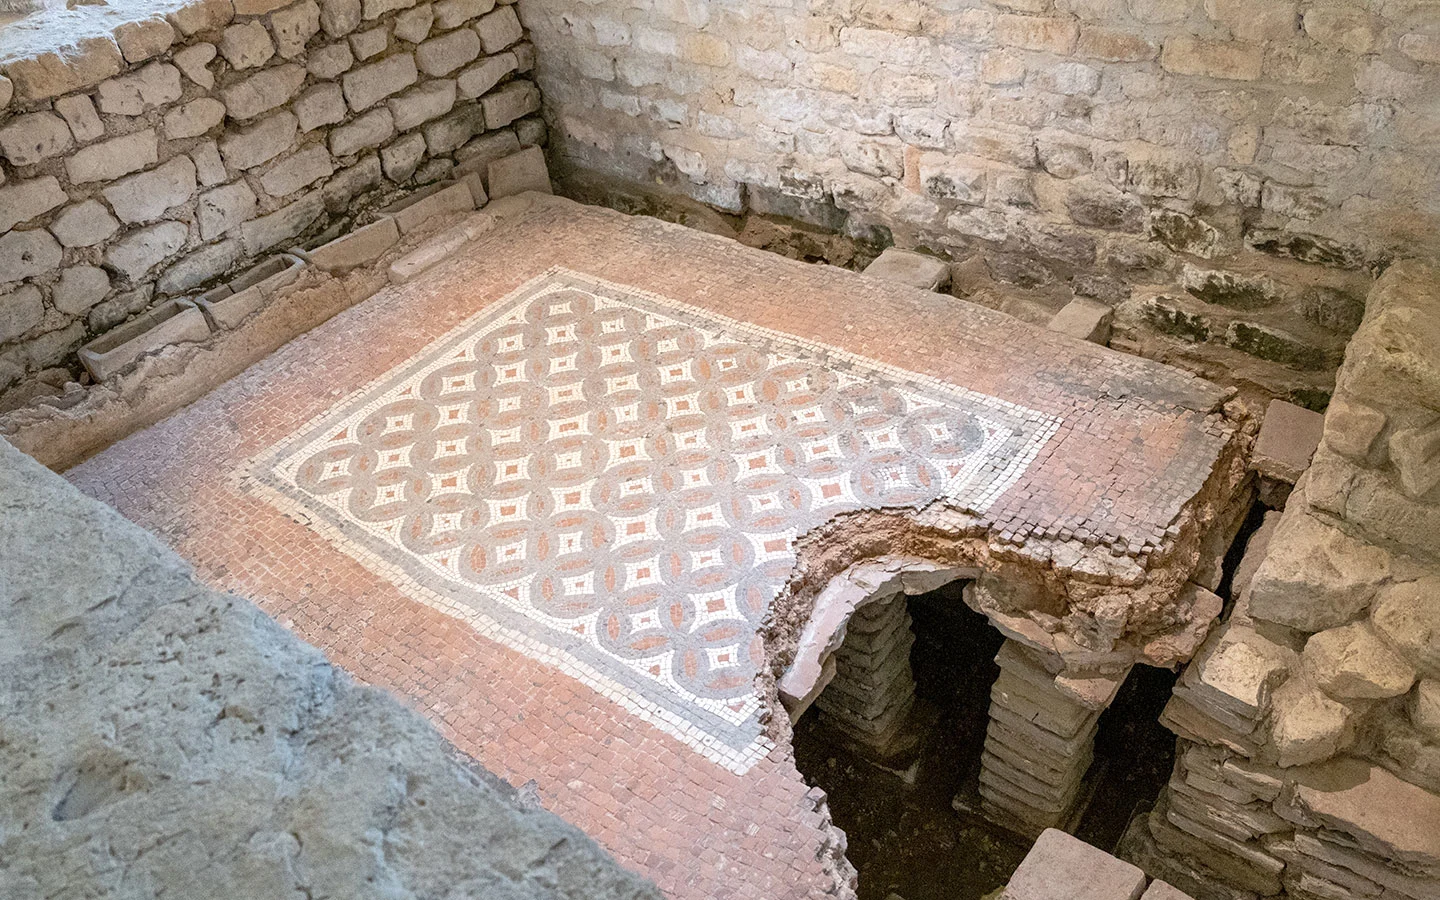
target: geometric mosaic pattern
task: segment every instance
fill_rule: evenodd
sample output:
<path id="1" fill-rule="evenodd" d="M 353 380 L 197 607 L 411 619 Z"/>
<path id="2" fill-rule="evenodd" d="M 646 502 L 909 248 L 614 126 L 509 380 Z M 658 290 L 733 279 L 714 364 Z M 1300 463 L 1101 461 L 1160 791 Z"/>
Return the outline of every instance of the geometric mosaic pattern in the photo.
<path id="1" fill-rule="evenodd" d="M 248 465 L 248 483 L 417 599 L 464 619 L 489 636 L 572 674 L 731 769 L 742 771 L 762 752 L 753 679 L 760 655 L 756 626 L 793 567 L 795 538 L 841 511 L 917 506 L 942 498 L 979 513 L 1014 482 L 1059 425 L 1055 418 L 978 393 L 611 283 L 557 268 L 524 286 L 320 416 Z"/>

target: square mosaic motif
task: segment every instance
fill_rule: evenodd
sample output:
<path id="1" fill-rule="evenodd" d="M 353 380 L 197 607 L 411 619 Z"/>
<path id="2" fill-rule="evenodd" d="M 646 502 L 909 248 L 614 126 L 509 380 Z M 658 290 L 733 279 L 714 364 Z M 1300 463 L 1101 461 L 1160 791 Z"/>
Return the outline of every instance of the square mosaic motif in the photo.
<path id="1" fill-rule="evenodd" d="M 921 506 L 941 498 L 978 513 L 1016 481 L 1059 424 L 1056 419 L 998 399 L 571 271 L 555 269 L 521 287 L 249 463 L 246 482 L 414 598 L 469 622 L 489 637 L 560 668 L 732 770 L 742 771 L 765 751 L 752 680 L 762 656 L 757 625 L 793 568 L 795 538 L 839 513 L 865 508 Z"/>

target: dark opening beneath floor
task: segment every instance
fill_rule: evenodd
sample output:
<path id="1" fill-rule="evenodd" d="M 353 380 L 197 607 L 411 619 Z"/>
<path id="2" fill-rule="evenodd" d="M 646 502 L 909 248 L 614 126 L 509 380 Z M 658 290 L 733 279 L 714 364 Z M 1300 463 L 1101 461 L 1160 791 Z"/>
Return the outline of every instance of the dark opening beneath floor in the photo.
<path id="1" fill-rule="evenodd" d="M 909 726 L 920 735 L 919 749 L 884 767 L 873 762 L 873 755 L 830 726 L 816 705 L 795 726 L 794 749 L 798 768 L 807 782 L 825 789 L 834 822 L 848 834 L 848 858 L 859 872 L 859 900 L 883 900 L 894 893 L 907 900 L 977 900 L 1004 885 L 1027 852 L 1031 842 L 979 816 L 978 782 L 992 686 L 1000 672 L 993 660 L 1005 639 L 962 601 L 962 581 L 906 601 L 916 641 L 909 654 L 917 698 Z M 1173 672 L 1137 667 L 1100 721 L 1089 806 L 1076 831 L 1081 838 L 1110 851 L 1136 809 L 1155 800 L 1173 765 L 1174 738 L 1157 721 L 1175 678 Z"/>

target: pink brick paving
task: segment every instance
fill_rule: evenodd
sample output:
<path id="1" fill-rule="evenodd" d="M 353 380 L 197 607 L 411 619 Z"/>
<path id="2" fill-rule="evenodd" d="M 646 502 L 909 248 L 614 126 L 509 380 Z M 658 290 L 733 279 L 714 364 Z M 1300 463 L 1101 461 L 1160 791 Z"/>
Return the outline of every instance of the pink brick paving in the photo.
<path id="1" fill-rule="evenodd" d="M 1016 415 L 1058 427 L 1013 484 L 996 496 L 964 498 L 1012 535 L 1068 533 L 1142 555 L 1162 541 L 1177 510 L 1202 484 L 1223 438 L 1205 416 L 1220 398 L 1215 388 L 1176 371 L 1053 337 L 984 309 L 774 257 L 694 232 L 550 200 L 415 283 L 386 291 L 297 340 L 181 413 L 70 471 L 75 483 L 166 538 L 213 584 L 248 595 L 361 679 L 397 691 L 437 721 L 456 745 L 517 785 L 533 778 L 546 805 L 584 829 L 675 897 L 805 897 L 824 892 L 823 839 L 785 747 L 756 759 L 714 723 L 680 737 L 632 701 L 667 697 L 639 682 L 629 698 L 606 695 L 563 671 L 564 659 L 537 660 L 481 635 L 469 622 L 415 599 L 417 578 L 393 571 L 415 562 L 398 544 L 370 543 L 359 553 L 317 491 L 292 492 L 286 513 L 274 504 L 286 491 L 272 473 L 299 458 L 306 431 L 345 417 L 356 390 L 404 367 L 477 313 L 504 312 L 497 303 L 556 265 L 694 307 L 698 316 L 720 316 L 808 341 L 809 371 L 834 374 L 840 367 L 824 358 L 824 345 L 866 357 L 866 374 L 889 386 L 902 370 L 1014 406 Z M 682 663 L 694 695 L 730 703 L 749 688 Z M 908 458 L 917 483 L 941 485 L 918 474 L 938 459 L 911 448 Z M 730 624 L 742 638 L 760 611 L 738 606 Z M 605 486 L 618 501 L 625 488 L 618 474 Z M 386 448 L 374 443 L 361 454 L 369 464 Z M 727 430 L 741 418 L 727 415 L 712 423 Z M 714 649 L 698 639 L 680 654 Z M 734 644 L 754 664 L 752 643 Z M 636 308 L 645 299 L 611 297 Z M 372 469 L 365 490 L 381 487 Z"/>

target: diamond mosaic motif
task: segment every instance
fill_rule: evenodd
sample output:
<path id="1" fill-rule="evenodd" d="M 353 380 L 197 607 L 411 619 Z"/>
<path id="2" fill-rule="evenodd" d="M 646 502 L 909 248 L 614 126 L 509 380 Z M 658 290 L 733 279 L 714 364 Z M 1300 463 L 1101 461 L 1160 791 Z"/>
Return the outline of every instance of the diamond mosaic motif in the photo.
<path id="1" fill-rule="evenodd" d="M 757 625 L 793 567 L 795 538 L 839 513 L 865 508 L 920 506 L 941 498 L 978 513 L 1016 482 L 1059 421 L 1021 406 L 567 270 L 552 270 L 476 316 L 256 459 L 248 467 L 250 482 L 414 598 L 468 621 L 488 636 L 573 675 L 724 765 L 741 772 L 763 751 L 753 677 L 762 658 Z"/>

